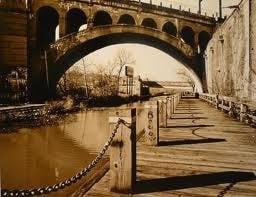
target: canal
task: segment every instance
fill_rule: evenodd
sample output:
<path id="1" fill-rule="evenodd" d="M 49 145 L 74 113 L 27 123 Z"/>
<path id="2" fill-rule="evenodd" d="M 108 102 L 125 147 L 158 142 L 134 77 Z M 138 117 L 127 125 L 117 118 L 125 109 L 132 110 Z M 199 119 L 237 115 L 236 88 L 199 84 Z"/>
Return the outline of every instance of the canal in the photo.
<path id="1" fill-rule="evenodd" d="M 31 127 L 31 125 L 26 127 L 25 126 L 18 129 L 14 127 L 8 134 L 0 134 L 0 160 L 1 184 L 2 189 L 31 189 L 45 187 L 49 185 L 53 185 L 73 176 L 84 168 L 88 166 L 102 148 L 109 137 L 109 126 L 108 122 L 109 116 L 109 112 L 116 108 L 111 107 L 106 108 L 92 108 L 88 110 L 70 114 L 66 117 L 62 119 L 60 124 L 48 126 L 39 126 Z M 63 190 L 46 195 L 48 196 L 70 196 L 81 189 L 88 176 L 86 176 L 75 184 Z M 136 106 L 138 102 L 122 106 L 129 107 Z M 163 97 L 154 97 L 149 100 L 157 100 Z M 106 157 L 109 156 L 107 151 Z M 0 128 L 0 133 L 2 128 Z"/>
<path id="2" fill-rule="evenodd" d="M 53 185 L 73 176 L 91 162 L 107 140 L 109 135 L 108 118 L 109 109 L 100 110 L 98 109 L 71 114 L 59 125 L 35 127 L 26 127 L 17 129 L 13 128 L 14 132 L 7 134 L 0 134 L 0 155 L 1 187 L 5 189 L 25 189 L 38 188 L 49 185 Z M 84 177 L 81 181 L 77 182 L 74 186 L 48 196 L 69 196 L 80 187 L 86 177 Z"/>

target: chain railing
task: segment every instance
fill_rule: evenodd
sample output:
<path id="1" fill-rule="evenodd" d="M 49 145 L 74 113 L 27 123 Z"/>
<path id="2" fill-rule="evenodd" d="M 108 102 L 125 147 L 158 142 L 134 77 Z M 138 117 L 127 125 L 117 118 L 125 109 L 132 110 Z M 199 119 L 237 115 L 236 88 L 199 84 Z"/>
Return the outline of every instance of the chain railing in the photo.
<path id="1" fill-rule="evenodd" d="M 105 144 L 102 149 L 95 158 L 89 165 L 72 177 L 65 180 L 57 184 L 40 188 L 35 189 L 23 190 L 17 190 L 19 189 L 12 190 L 4 189 L 0 190 L 2 197 L 10 197 L 19 196 L 17 197 L 29 196 L 42 195 L 47 194 L 61 190 L 65 188 L 74 184 L 83 177 L 87 175 L 98 163 L 103 157 L 110 146 L 121 124 L 122 124 L 130 128 L 130 124 L 128 123 L 124 120 L 119 118 L 108 140 Z"/>

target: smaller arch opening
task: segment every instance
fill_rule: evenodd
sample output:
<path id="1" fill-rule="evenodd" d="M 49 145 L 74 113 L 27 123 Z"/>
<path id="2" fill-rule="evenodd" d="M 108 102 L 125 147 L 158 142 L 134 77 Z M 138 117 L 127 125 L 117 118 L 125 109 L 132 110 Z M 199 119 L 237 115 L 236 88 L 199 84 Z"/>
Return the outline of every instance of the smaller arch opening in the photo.
<path id="1" fill-rule="evenodd" d="M 66 16 L 66 34 L 70 34 L 76 32 L 78 32 L 80 27 L 85 24 L 87 23 L 87 18 L 85 14 L 82 10 L 76 8 L 72 8 L 74 9 L 69 10 Z"/>
<path id="2" fill-rule="evenodd" d="M 44 7 L 39 8 L 36 14 L 37 24 L 36 29 L 37 27 L 37 34 L 36 32 L 37 40 L 37 45 L 40 50 L 44 50 L 48 48 L 50 43 L 51 43 L 55 42 L 56 38 L 56 35 L 58 38 L 57 26 L 58 28 L 59 22 L 59 15 L 57 11 L 53 8 L 48 6 L 44 6 Z"/>
<path id="3" fill-rule="evenodd" d="M 163 31 L 171 35 L 176 37 L 177 35 L 177 29 L 175 25 L 171 22 L 166 22 L 168 23 L 165 23 L 162 29 L 162 31 Z"/>
<path id="4" fill-rule="evenodd" d="M 104 11 L 98 11 L 95 15 L 93 22 L 94 26 L 107 25 L 112 24 L 112 19 L 109 13 L 108 13 Z"/>
<path id="5" fill-rule="evenodd" d="M 142 22 L 142 24 L 141 25 L 145 27 L 149 27 L 152 28 L 157 29 L 157 24 L 156 23 L 153 19 L 149 18 L 145 18 Z"/>
<path id="6" fill-rule="evenodd" d="M 203 53 L 205 50 L 207 46 L 209 41 L 211 38 L 210 34 L 208 32 L 204 31 L 203 31 L 199 33 L 198 38 L 200 50 L 200 53 Z"/>
<path id="7" fill-rule="evenodd" d="M 122 15 L 119 19 L 118 24 L 124 24 L 135 25 L 135 21 L 133 17 L 131 15 L 126 14 Z"/>
<path id="8" fill-rule="evenodd" d="M 188 44 L 192 47 L 194 47 L 195 43 L 194 36 L 195 38 L 195 34 L 192 28 L 187 26 L 185 26 L 181 31 L 181 38 Z"/>

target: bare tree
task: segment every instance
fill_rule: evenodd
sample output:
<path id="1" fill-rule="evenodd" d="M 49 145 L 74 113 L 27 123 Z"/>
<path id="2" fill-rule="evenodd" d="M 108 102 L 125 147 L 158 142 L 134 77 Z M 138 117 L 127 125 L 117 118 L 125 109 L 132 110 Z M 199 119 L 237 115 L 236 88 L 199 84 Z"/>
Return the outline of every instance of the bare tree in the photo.
<path id="1" fill-rule="evenodd" d="M 79 95 L 86 91 L 87 97 L 89 96 L 101 97 L 117 95 L 119 91 L 119 85 L 120 77 L 124 67 L 135 63 L 135 61 L 131 53 L 122 47 L 117 53 L 113 60 L 108 62 L 107 64 L 102 65 L 93 63 L 93 61 L 87 58 L 85 62 L 83 58 L 80 64 L 73 65 L 66 73 L 66 78 L 62 77 L 58 85 L 59 91 L 63 94 L 75 94 Z M 88 67 L 93 67 L 94 69 L 89 72 Z M 68 86 L 67 90 L 65 90 L 65 84 Z"/>
<path id="2" fill-rule="evenodd" d="M 120 78 L 122 71 L 125 66 L 135 64 L 136 62 L 131 52 L 127 50 L 124 48 L 120 48 L 116 55 L 112 64 L 113 64 L 113 67 L 118 69 L 117 77 L 116 90 L 116 94 L 118 94 L 119 90 L 119 86 Z"/>
<path id="3" fill-rule="evenodd" d="M 114 74 L 113 76 L 113 71 L 111 67 L 108 67 L 104 65 L 97 65 L 94 73 L 91 73 L 91 79 L 90 83 L 91 83 L 93 88 L 92 92 L 93 96 L 99 97 L 103 97 L 112 96 L 115 94 L 115 82 L 116 78 Z"/>

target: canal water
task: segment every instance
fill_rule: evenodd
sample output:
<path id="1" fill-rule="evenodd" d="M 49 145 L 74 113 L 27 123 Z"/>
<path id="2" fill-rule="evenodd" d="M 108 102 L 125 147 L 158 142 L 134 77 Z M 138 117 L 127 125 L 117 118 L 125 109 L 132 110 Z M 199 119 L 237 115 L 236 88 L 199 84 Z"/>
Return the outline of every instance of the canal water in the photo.
<path id="1" fill-rule="evenodd" d="M 7 189 L 26 189 L 37 188 L 58 183 L 74 175 L 89 164 L 94 159 L 96 155 L 101 149 L 107 140 L 109 135 L 108 118 L 109 110 L 94 110 L 92 111 L 86 111 L 72 114 L 61 125 L 36 127 L 32 128 L 31 127 L 18 129 L 17 132 L 6 134 L 0 134 L 0 161 L 1 183 L 1 187 Z M 55 194 L 50 196 L 68 196 L 80 186 L 79 183 L 64 192 L 53 193 Z"/>
<path id="2" fill-rule="evenodd" d="M 2 189 L 33 189 L 53 185 L 73 176 L 89 164 L 103 147 L 109 136 L 109 127 L 108 122 L 109 116 L 109 112 L 116 108 L 97 108 L 95 109 L 71 114 L 58 125 L 35 127 L 24 127 L 19 129 L 13 128 L 13 131 L 8 134 L 0 134 L 0 185 Z M 85 176 L 83 179 L 72 186 L 58 192 L 55 192 L 46 196 L 70 196 L 82 186 L 84 181 L 87 177 Z M 132 104 L 122 105 L 125 107 L 137 106 L 137 102 Z M 162 97 L 156 97 L 149 100 L 157 100 Z"/>

